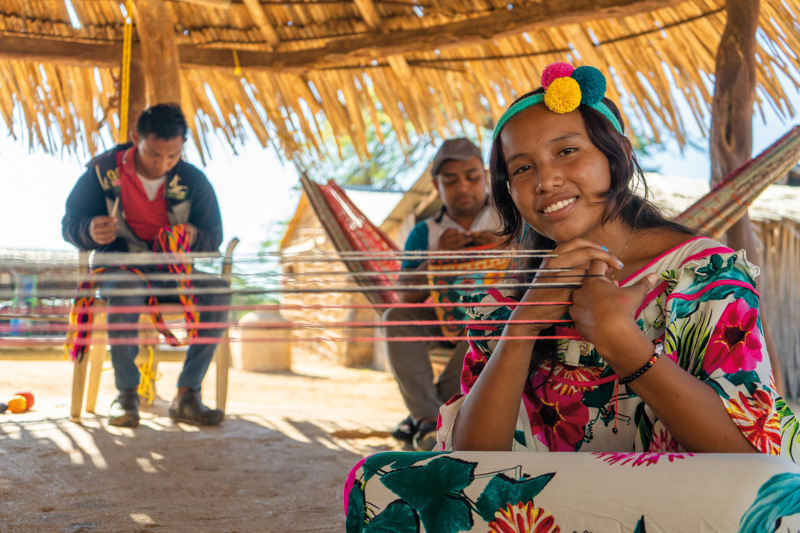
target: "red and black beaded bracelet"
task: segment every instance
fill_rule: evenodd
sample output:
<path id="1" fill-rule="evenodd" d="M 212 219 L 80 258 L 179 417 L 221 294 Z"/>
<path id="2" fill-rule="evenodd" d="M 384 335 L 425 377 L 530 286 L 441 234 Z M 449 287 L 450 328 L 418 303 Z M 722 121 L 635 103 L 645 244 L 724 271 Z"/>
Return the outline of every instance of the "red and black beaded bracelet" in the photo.
<path id="1" fill-rule="evenodd" d="M 627 384 L 633 381 L 650 369 L 663 351 L 663 345 L 660 341 L 655 344 L 655 348 L 653 356 L 640 368 L 633 373 L 628 376 L 624 378 L 619 379 L 619 384 Z"/>

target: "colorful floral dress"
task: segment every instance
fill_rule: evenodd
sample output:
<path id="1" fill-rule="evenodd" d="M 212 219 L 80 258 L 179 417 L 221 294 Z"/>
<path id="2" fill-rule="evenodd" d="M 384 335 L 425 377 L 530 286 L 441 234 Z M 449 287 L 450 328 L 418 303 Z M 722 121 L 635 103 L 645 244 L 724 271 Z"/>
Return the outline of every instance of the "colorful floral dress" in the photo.
<path id="1" fill-rule="evenodd" d="M 759 269 L 748 262 L 743 251 L 736 253 L 712 240 L 698 236 L 660 255 L 621 284 L 628 285 L 655 271 L 661 279 L 648 294 L 637 314 L 637 324 L 650 340 L 664 342 L 664 354 L 714 389 L 733 421 L 753 446 L 764 453 L 783 456 L 800 463 L 800 430 L 797 419 L 776 391 L 758 309 L 758 297 L 753 279 Z M 627 385 L 620 385 L 614 371 L 590 345 L 579 340 L 561 339 L 558 343 L 555 369 L 546 364 L 536 372 L 525 388 L 520 406 L 512 449 L 534 451 L 644 452 L 679 452 L 683 450 L 651 409 Z M 462 374 L 462 392 L 468 393 L 488 360 L 497 342 L 492 338 L 502 334 L 503 326 L 470 327 L 471 344 Z M 514 302 L 502 288 L 473 296 L 473 301 L 497 302 L 497 306 L 475 307 L 471 311 L 477 318 L 505 321 L 510 316 Z M 459 394 L 439 410 L 439 450 L 451 450 L 451 428 L 465 396 Z M 556 335 L 577 336 L 574 328 L 556 327 Z"/>

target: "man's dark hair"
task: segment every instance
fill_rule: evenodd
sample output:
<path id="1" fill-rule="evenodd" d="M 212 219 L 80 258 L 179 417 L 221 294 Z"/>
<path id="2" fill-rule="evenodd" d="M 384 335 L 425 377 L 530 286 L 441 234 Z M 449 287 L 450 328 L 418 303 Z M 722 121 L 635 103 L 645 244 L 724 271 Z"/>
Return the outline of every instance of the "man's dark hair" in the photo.
<path id="1" fill-rule="evenodd" d="M 139 136 L 143 138 L 149 135 L 153 135 L 157 138 L 167 140 L 179 137 L 186 139 L 188 128 L 185 117 L 178 104 L 172 103 L 160 103 L 145 109 L 140 115 L 136 124 L 136 131 Z"/>

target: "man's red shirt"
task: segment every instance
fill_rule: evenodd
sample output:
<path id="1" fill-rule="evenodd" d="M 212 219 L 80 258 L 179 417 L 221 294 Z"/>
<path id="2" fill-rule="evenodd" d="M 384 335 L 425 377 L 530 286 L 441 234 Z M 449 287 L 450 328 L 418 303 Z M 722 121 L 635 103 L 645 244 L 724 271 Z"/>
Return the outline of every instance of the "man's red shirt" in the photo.
<path id="1" fill-rule="evenodd" d="M 153 241 L 162 227 L 170 225 L 167 215 L 167 204 L 164 194 L 164 183 L 160 187 L 154 200 L 150 201 L 144 188 L 136 174 L 135 161 L 136 146 L 117 154 L 117 165 L 120 171 L 121 207 L 125 216 L 125 221 L 137 237 L 145 241 Z"/>

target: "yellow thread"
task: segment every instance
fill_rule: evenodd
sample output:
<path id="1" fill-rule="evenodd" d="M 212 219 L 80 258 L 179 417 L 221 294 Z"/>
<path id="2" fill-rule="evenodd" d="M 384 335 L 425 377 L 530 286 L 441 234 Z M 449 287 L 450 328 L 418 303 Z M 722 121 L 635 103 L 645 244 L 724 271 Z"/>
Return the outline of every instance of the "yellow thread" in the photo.
<path id="1" fill-rule="evenodd" d="M 581 91 L 578 82 L 572 78 L 568 77 L 564 77 L 553 80 L 545 93 L 544 100 L 545 105 L 552 111 L 559 114 L 565 114 L 574 110 L 580 105 L 581 99 Z"/>
<path id="2" fill-rule="evenodd" d="M 239 61 L 238 54 L 236 48 L 231 51 L 233 52 L 234 66 L 235 66 L 234 70 L 234 74 L 237 75 L 241 75 L 242 71 Z"/>
<path id="3" fill-rule="evenodd" d="M 124 144 L 127 140 L 129 104 L 130 69 L 131 59 L 132 37 L 132 0 L 126 0 L 125 8 L 127 16 L 124 32 L 121 82 L 120 115 L 120 122 L 119 143 Z"/>
<path id="4" fill-rule="evenodd" d="M 159 380 L 162 374 L 153 372 L 154 351 L 152 346 L 147 345 L 147 348 L 149 353 L 147 361 L 139 365 L 141 380 L 138 389 L 138 393 L 145 401 L 146 405 L 152 405 L 155 399 L 155 381 Z"/>

